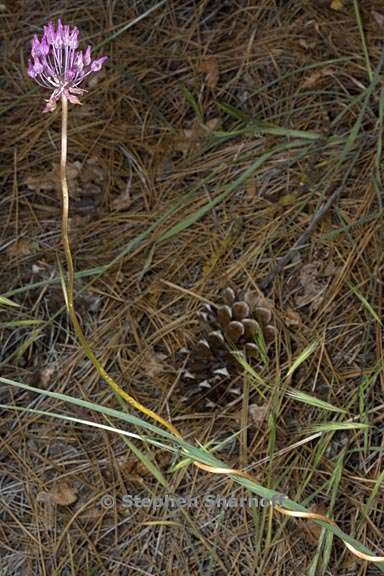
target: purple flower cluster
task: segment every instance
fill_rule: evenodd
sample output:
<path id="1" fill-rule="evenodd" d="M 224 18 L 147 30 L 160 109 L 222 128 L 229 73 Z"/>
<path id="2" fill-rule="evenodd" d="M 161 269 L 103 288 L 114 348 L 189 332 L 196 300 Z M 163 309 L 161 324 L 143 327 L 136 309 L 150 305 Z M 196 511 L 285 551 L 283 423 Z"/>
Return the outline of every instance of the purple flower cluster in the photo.
<path id="1" fill-rule="evenodd" d="M 67 98 L 72 104 L 80 104 L 78 97 L 86 91 L 78 87 L 88 75 L 101 69 L 108 57 L 104 56 L 92 61 L 90 45 L 84 52 L 77 50 L 79 43 L 79 28 L 63 25 L 59 18 L 56 30 L 52 21 L 45 26 L 41 41 L 35 34 L 32 43 L 31 58 L 28 65 L 28 75 L 42 86 L 51 89 L 52 93 L 43 112 L 49 112 L 55 110 L 57 102 L 63 97 Z"/>

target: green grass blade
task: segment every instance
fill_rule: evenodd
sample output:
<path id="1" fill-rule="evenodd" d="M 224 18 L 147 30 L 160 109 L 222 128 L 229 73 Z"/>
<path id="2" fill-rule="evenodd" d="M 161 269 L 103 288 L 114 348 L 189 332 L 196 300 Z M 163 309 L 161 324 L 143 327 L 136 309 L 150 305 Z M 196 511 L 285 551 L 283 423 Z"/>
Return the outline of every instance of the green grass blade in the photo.
<path id="1" fill-rule="evenodd" d="M 157 435 L 171 440 L 171 446 L 178 445 L 189 458 L 211 466 L 221 468 L 226 467 L 225 463 L 203 449 L 194 446 L 182 439 L 178 438 L 154 425 L 150 424 L 139 418 L 124 413 L 120 411 L 115 410 L 86 401 L 62 394 L 36 388 L 1 377 L 0 382 L 26 390 L 32 391 L 45 396 L 51 397 L 80 406 L 86 407 L 97 412 L 110 415 L 142 427 L 153 432 Z M 228 477 L 238 484 L 242 485 L 252 492 L 261 497 L 270 500 L 274 497 L 284 497 L 284 507 L 290 510 L 304 512 L 308 511 L 305 507 L 290 499 L 278 492 L 264 487 L 257 483 L 254 479 L 246 478 L 233 474 L 228 474 Z M 323 521 L 315 520 L 316 524 L 322 526 L 329 532 L 339 537 L 342 541 L 347 542 L 360 551 L 369 554 L 373 554 L 370 550 L 352 537 L 346 534 L 338 527 L 329 524 Z M 384 565 L 377 565 L 377 568 L 384 574 Z M 8 406 L 8 410 L 21 407 Z M 151 438 L 145 440 L 151 442 Z"/>
<path id="2" fill-rule="evenodd" d="M 20 328 L 45 324 L 45 321 L 41 320 L 31 319 L 30 320 L 26 319 L 21 319 L 23 320 L 17 320 L 5 322 L 0 322 L 0 327 L 5 328 Z"/>
<path id="3" fill-rule="evenodd" d="M 366 423 L 352 422 L 328 422 L 306 427 L 303 431 L 307 434 L 310 434 L 320 432 L 320 433 L 333 432 L 343 430 L 350 430 L 367 429 L 371 427 Z"/>
<path id="4" fill-rule="evenodd" d="M 383 325 L 382 319 L 380 318 L 379 314 L 375 311 L 373 307 L 368 301 L 358 290 L 358 289 L 348 282 L 347 284 L 348 286 L 351 290 L 357 297 L 374 320 L 381 326 Z"/>
<path id="5" fill-rule="evenodd" d="M 20 305 L 16 303 L 4 296 L 0 296 L 0 305 L 5 306 L 16 307 L 20 307 Z"/>
<path id="6" fill-rule="evenodd" d="M 125 32 L 139 22 L 148 16 L 153 12 L 165 4 L 168 0 L 162 0 L 154 5 L 144 12 L 135 18 L 131 20 L 126 24 L 125 24 L 120 28 L 95 46 L 95 49 L 98 49 L 114 40 L 119 36 Z"/>
<path id="7" fill-rule="evenodd" d="M 204 118 L 202 110 L 199 104 L 193 95 L 186 87 L 182 85 L 181 88 L 184 96 L 186 100 L 192 108 L 197 118 L 202 126 L 204 123 Z"/>
<path id="8" fill-rule="evenodd" d="M 308 359 L 318 347 L 319 346 L 319 342 L 318 341 L 314 341 L 314 342 L 308 345 L 300 354 L 292 364 L 289 369 L 286 376 L 288 378 L 290 378 L 300 365 Z"/>
<path id="9" fill-rule="evenodd" d="M 287 395 L 297 401 L 304 403 L 313 407 L 332 412 L 335 412 L 345 414 L 346 410 L 343 409 L 329 403 L 320 399 L 310 395 L 304 392 L 293 389 L 288 389 Z"/>

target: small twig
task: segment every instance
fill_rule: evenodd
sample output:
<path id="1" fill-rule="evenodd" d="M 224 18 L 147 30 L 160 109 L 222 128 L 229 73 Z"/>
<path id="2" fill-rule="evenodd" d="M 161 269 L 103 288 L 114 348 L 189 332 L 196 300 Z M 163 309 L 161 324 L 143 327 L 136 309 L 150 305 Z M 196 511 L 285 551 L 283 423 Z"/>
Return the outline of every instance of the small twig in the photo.
<path id="1" fill-rule="evenodd" d="M 341 186 L 336 189 L 326 202 L 322 204 L 315 214 L 305 232 L 298 238 L 294 244 L 282 258 L 277 263 L 274 267 L 259 284 L 261 290 L 265 290 L 292 259 L 300 248 L 304 246 L 313 233 L 319 223 L 332 206 L 333 204 L 340 194 L 343 187 Z"/>

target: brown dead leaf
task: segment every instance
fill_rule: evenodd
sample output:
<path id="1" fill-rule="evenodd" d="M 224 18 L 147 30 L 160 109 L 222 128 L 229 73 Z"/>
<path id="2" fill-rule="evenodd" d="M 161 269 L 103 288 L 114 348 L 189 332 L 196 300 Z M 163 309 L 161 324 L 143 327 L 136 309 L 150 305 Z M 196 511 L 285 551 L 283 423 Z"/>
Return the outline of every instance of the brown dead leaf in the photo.
<path id="1" fill-rule="evenodd" d="M 200 144 L 202 138 L 204 134 L 204 130 L 200 123 L 196 119 L 192 124 L 191 128 L 185 128 L 180 131 L 179 135 L 176 136 L 173 145 L 174 150 L 178 151 L 186 155 L 191 152 L 198 151 Z"/>
<path id="2" fill-rule="evenodd" d="M 49 490 L 48 494 L 52 502 L 53 502 L 59 506 L 68 506 L 76 502 L 78 498 L 78 492 L 76 488 L 65 481 L 59 481 Z"/>
<path id="3" fill-rule="evenodd" d="M 94 213 L 95 205 L 95 196 L 102 191 L 102 183 L 105 178 L 104 171 L 99 158 L 94 156 L 87 159 L 84 163 L 77 161 L 67 163 L 67 178 L 69 191 L 72 197 L 80 197 L 80 200 L 72 207 L 72 211 L 79 211 L 90 210 Z M 60 193 L 59 164 L 53 162 L 51 170 L 47 170 L 39 175 L 28 176 L 23 182 L 31 190 L 38 193 L 44 191 L 48 192 L 52 191 Z"/>
<path id="4" fill-rule="evenodd" d="M 250 426 L 259 428 L 267 418 L 270 410 L 268 405 L 264 405 L 250 404 L 248 407 L 248 412 L 249 424 Z M 244 410 L 240 409 L 232 414 L 232 416 L 237 422 L 242 423 L 243 411 Z"/>
<path id="5" fill-rule="evenodd" d="M 40 387 L 47 388 L 56 369 L 52 366 L 48 366 L 40 370 L 35 371 L 32 375 L 31 380 L 31 385 Z"/>
<path id="6" fill-rule="evenodd" d="M 251 420 L 254 425 L 260 426 L 266 419 L 268 415 L 269 411 L 269 407 L 267 404 L 261 405 L 254 404 L 250 404 L 248 408 L 250 420 Z"/>
<path id="7" fill-rule="evenodd" d="M 298 42 L 300 46 L 304 48 L 306 50 L 311 50 L 315 48 L 317 44 L 317 40 L 312 40 L 310 41 L 304 38 L 300 38 Z"/>
<path id="8" fill-rule="evenodd" d="M 315 86 L 319 84 L 321 80 L 327 77 L 335 75 L 335 69 L 331 67 L 328 67 L 323 69 L 314 71 L 306 78 L 302 84 L 302 88 L 310 88 Z"/>
<path id="9" fill-rule="evenodd" d="M 67 179 L 68 181 L 72 181 L 76 180 L 79 176 L 81 172 L 82 167 L 81 162 L 77 161 L 73 162 L 68 162 L 67 165 L 66 173 Z M 59 173 L 59 165 L 53 167 L 53 172 L 54 174 L 57 170 L 57 173 Z"/>
<path id="10" fill-rule="evenodd" d="M 96 313 L 101 309 L 102 304 L 102 300 L 100 296 L 96 293 L 91 290 L 83 292 L 79 299 L 79 303 L 81 307 L 87 310 L 87 312 Z"/>
<path id="11" fill-rule="evenodd" d="M 33 245 L 29 240 L 25 239 L 19 239 L 8 247 L 6 251 L 8 257 L 10 258 L 26 256 L 30 254 L 33 250 Z"/>
<path id="12" fill-rule="evenodd" d="M 42 275 L 48 272 L 48 277 L 50 272 L 49 270 L 49 266 L 47 262 L 44 258 L 38 260 L 32 264 L 32 273 L 35 274 L 42 274 Z"/>
<path id="13" fill-rule="evenodd" d="M 355 574 L 357 569 L 358 563 L 357 558 L 353 555 L 351 553 L 348 555 L 346 555 L 344 560 L 341 565 L 344 570 L 348 573 L 352 573 Z"/>
<path id="14" fill-rule="evenodd" d="M 92 506 L 87 508 L 86 508 L 80 513 L 78 517 L 83 520 L 86 521 L 94 521 L 100 518 L 100 516 L 105 512 L 97 506 Z"/>
<path id="15" fill-rule="evenodd" d="M 95 182 L 101 183 L 105 178 L 105 171 L 102 165 L 101 159 L 97 156 L 93 156 L 88 158 L 83 166 L 80 165 L 81 171 L 80 169 L 78 175 L 82 184 L 97 183 Z"/>
<path id="16" fill-rule="evenodd" d="M 283 316 L 283 320 L 287 326 L 297 326 L 301 324 L 301 319 L 300 314 L 296 311 L 289 307 L 288 306 L 287 310 Z"/>
<path id="17" fill-rule="evenodd" d="M 143 367 L 147 375 L 151 378 L 153 378 L 160 374 L 164 372 L 165 368 L 164 360 L 165 361 L 167 357 L 165 354 L 160 353 L 156 353 L 149 350 L 145 352 L 143 360 Z"/>
<path id="18" fill-rule="evenodd" d="M 217 130 L 221 128 L 222 124 L 221 118 L 217 117 L 214 117 L 206 122 L 206 128 L 209 132 Z"/>
<path id="19" fill-rule="evenodd" d="M 132 200 L 130 190 L 130 182 L 128 182 L 126 188 L 111 203 L 112 209 L 120 211 L 121 210 L 125 210 L 129 208 L 132 202 Z"/>
<path id="20" fill-rule="evenodd" d="M 117 460 L 118 465 L 120 470 L 123 475 L 127 475 L 134 478 L 140 478 L 151 476 L 152 474 L 144 464 L 135 458 L 123 456 Z M 169 465 L 171 459 L 171 455 L 167 452 L 163 452 L 156 456 L 156 463 L 159 468 L 163 470 Z"/>
<path id="21" fill-rule="evenodd" d="M 174 145 L 174 149 L 181 152 L 185 155 L 198 151 L 201 145 L 201 141 L 205 134 L 203 127 L 195 120 L 191 128 L 186 128 L 181 130 L 180 134 L 175 138 Z"/>
<path id="22" fill-rule="evenodd" d="M 219 69 L 217 59 L 215 56 L 211 55 L 212 56 L 208 56 L 202 60 L 199 67 L 200 71 L 206 74 L 206 82 L 209 89 L 213 90 L 216 86 L 218 82 L 219 78 Z"/>
<path id="23" fill-rule="evenodd" d="M 302 307 L 311 304 L 314 309 L 318 308 L 320 306 L 327 284 L 320 281 L 319 278 L 319 265 L 316 263 L 310 263 L 303 266 L 300 271 L 300 283 L 304 289 L 304 293 L 300 295 L 296 295 L 295 300 L 298 307 Z"/>
<path id="24" fill-rule="evenodd" d="M 24 182 L 30 190 L 38 192 L 45 191 L 59 190 L 60 183 L 59 182 L 59 175 L 57 171 L 51 170 L 39 175 L 31 176 L 27 177 Z"/>
<path id="25" fill-rule="evenodd" d="M 205 125 L 202 125 L 196 118 L 193 122 L 190 128 L 183 128 L 180 132 L 174 139 L 173 144 L 173 149 L 186 155 L 191 152 L 198 152 L 204 139 L 209 135 L 209 132 L 220 129 L 222 123 L 221 118 L 215 117 L 207 121 Z"/>
<path id="26" fill-rule="evenodd" d="M 76 234 L 79 230 L 80 229 L 87 224 L 92 220 L 94 220 L 94 214 L 92 214 L 92 216 L 89 212 L 88 214 L 74 214 L 74 215 L 70 217 L 70 227 L 71 233 L 76 235 Z"/>
<path id="27" fill-rule="evenodd" d="M 322 528 L 317 524 L 315 522 L 306 520 L 302 520 L 301 522 L 303 529 L 305 539 L 307 543 L 314 546 L 318 544 L 318 543 Z M 318 514 L 327 515 L 327 510 L 323 504 L 313 504 L 309 509 L 309 511 Z"/>
<path id="28" fill-rule="evenodd" d="M 325 276 L 334 276 L 338 271 L 338 269 L 335 264 L 333 260 L 330 259 L 326 265 L 326 266 L 323 273 L 324 273 Z"/>
<path id="29" fill-rule="evenodd" d="M 52 168 L 38 175 L 27 176 L 24 181 L 30 190 L 37 192 L 46 191 L 60 191 L 60 177 L 59 172 L 60 168 L 58 163 L 52 163 Z M 77 160 L 76 162 L 67 162 L 67 179 L 69 188 L 72 193 L 77 186 L 77 180 L 81 170 L 81 163 Z"/>
<path id="30" fill-rule="evenodd" d="M 321 71 L 317 70 L 316 71 L 312 73 L 306 78 L 302 84 L 303 89 L 304 88 L 310 88 L 316 85 L 322 77 Z"/>

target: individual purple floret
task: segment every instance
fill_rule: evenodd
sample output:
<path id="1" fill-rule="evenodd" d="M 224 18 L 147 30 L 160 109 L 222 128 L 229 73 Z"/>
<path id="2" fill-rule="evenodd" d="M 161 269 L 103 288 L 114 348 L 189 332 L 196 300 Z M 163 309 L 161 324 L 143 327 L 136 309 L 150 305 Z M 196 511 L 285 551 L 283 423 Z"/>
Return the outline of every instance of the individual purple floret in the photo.
<path id="1" fill-rule="evenodd" d="M 57 102 L 64 96 L 73 104 L 80 104 L 78 97 L 86 91 L 78 87 L 89 74 L 100 71 L 108 57 L 104 56 L 92 61 L 90 45 L 84 52 L 77 50 L 79 43 L 79 28 L 65 25 L 58 19 L 56 31 L 52 20 L 45 26 L 41 41 L 36 34 L 32 40 L 31 58 L 28 64 L 28 75 L 42 86 L 51 89 L 52 93 L 46 104 L 44 112 L 49 112 L 55 110 Z"/>

